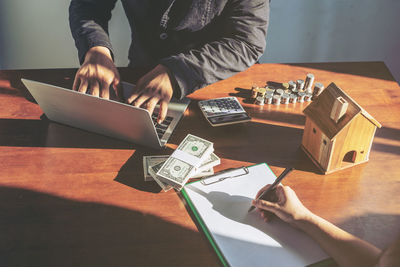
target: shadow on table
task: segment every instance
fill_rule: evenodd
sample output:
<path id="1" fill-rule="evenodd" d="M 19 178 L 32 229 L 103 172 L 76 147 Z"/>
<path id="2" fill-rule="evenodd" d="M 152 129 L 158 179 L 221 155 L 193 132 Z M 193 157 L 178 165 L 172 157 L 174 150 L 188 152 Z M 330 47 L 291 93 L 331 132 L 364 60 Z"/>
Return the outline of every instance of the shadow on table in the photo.
<path id="1" fill-rule="evenodd" d="M 353 217 L 344 221 L 337 223 L 336 225 L 360 238 L 369 242 L 382 249 L 388 246 L 395 238 L 399 238 L 400 232 L 400 214 L 387 214 L 371 213 L 367 213 L 356 217 Z"/>
<path id="2" fill-rule="evenodd" d="M 396 140 L 400 141 L 400 129 L 398 129 L 390 127 L 383 126 L 383 127 L 376 130 L 376 137 L 378 137 L 388 139 Z"/>
<path id="3" fill-rule="evenodd" d="M 160 192 L 160 187 L 154 182 L 145 182 L 143 177 L 143 156 L 148 155 L 172 154 L 172 150 L 164 149 L 158 150 L 145 147 L 140 145 L 136 145 L 116 139 L 56 123 L 50 122 L 46 119 L 40 120 L 8 119 L 0 119 L 0 146 L 33 147 L 79 148 L 94 149 L 118 149 L 133 150 L 132 156 L 123 164 L 114 180 L 120 183 L 142 191 L 155 192 Z"/>
<path id="4" fill-rule="evenodd" d="M 376 137 L 390 140 L 395 141 L 400 141 L 400 129 L 393 128 L 391 127 L 387 127 L 383 126 L 382 128 L 376 130 Z M 382 140 L 377 141 L 379 140 L 373 142 L 372 146 L 372 150 L 377 150 L 383 152 L 392 154 L 396 155 L 400 155 L 400 145 L 393 144 L 393 142 L 384 144 L 380 141 Z"/>
<path id="5" fill-rule="evenodd" d="M 251 110 L 251 117 L 262 120 L 266 120 L 279 123 L 285 123 L 300 126 L 304 126 L 306 118 L 303 114 L 292 113 L 288 113 L 283 111 L 276 110 L 270 109 L 272 110 L 264 110 L 260 111 L 256 110 Z"/>
<path id="6" fill-rule="evenodd" d="M 159 155 L 163 154 L 167 155 L 172 153 L 172 150 L 164 149 L 166 150 L 151 150 L 147 149 L 146 151 L 140 150 L 136 150 L 132 155 L 121 167 L 117 175 L 114 179 L 115 181 L 135 189 L 154 193 L 158 193 L 162 191 L 160 187 L 156 182 L 152 181 L 145 182 L 144 179 L 143 160 L 143 156 L 152 155 Z"/>
<path id="7" fill-rule="evenodd" d="M 387 144 L 373 143 L 372 148 L 372 150 L 375 150 L 387 153 L 396 155 L 400 155 L 400 146 L 391 145 Z"/>
<path id="8" fill-rule="evenodd" d="M 205 266 L 213 262 L 217 265 L 218 261 L 205 239 L 201 238 L 197 233 L 177 225 L 165 221 L 152 215 L 109 205 L 71 200 L 29 190 L 9 187 L 0 187 L 0 266 L 155 266 L 185 266 L 195 258 L 199 266 Z"/>
<path id="9" fill-rule="evenodd" d="M 175 132 L 172 141 L 177 143 L 185 137 L 188 132 L 186 129 L 190 129 L 190 132 L 214 143 L 214 151 L 220 158 L 256 164 L 265 162 L 270 165 L 284 168 L 289 167 L 294 167 L 299 170 L 318 173 L 319 171 L 300 148 L 303 131 L 302 129 L 257 122 L 251 122 L 215 127 L 210 126 L 205 120 L 198 120 L 196 124 L 185 125 L 185 120 L 180 127 L 185 131 L 179 131 Z"/>
<path id="10" fill-rule="evenodd" d="M 250 104 L 254 103 L 254 100 L 250 98 L 251 94 L 251 89 L 249 88 L 240 88 L 238 87 L 234 89 L 236 91 L 233 93 L 229 93 L 229 96 L 233 96 L 238 98 L 242 98 L 243 103 Z"/>
<path id="11" fill-rule="evenodd" d="M 49 121 L 45 116 L 42 116 L 40 120 L 22 119 L 0 119 L 0 146 L 34 147 L 49 147 L 72 148 L 90 148 L 113 149 L 131 149 L 140 148 L 141 146 L 136 145 L 105 136 L 57 123 Z"/>

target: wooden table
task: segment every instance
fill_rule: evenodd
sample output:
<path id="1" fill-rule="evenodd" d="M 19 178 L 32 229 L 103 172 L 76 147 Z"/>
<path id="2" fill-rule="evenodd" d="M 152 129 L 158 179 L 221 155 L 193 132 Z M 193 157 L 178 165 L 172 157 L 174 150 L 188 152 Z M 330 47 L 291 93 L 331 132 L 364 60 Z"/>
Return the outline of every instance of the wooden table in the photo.
<path id="1" fill-rule="evenodd" d="M 155 183 L 143 181 L 142 156 L 170 153 L 189 132 L 214 142 L 215 152 L 223 161 L 215 170 L 266 162 L 277 175 L 287 166 L 295 166 L 296 170 L 285 180 L 312 211 L 382 248 L 388 244 L 400 231 L 400 88 L 382 62 L 365 62 L 360 63 L 282 64 L 259 64 L 227 80 L 216 83 L 191 95 L 192 102 L 185 116 L 179 124 L 166 149 L 157 151 L 54 123 L 41 117 L 42 112 L 20 81 L 22 77 L 71 88 L 76 69 L 36 70 L 0 70 L 0 265 L 73 266 L 148 266 L 160 265 L 177 266 L 219 266 L 218 259 L 203 234 L 199 232 L 181 198 L 173 190 L 163 194 Z M 333 81 L 344 90 L 384 126 L 376 132 L 369 163 L 327 175 L 321 175 L 318 170 L 299 148 L 305 120 L 302 111 L 307 103 L 276 106 L 268 105 L 260 107 L 246 101 L 252 84 L 264 85 L 266 81 L 282 82 L 304 78 L 310 72 L 326 86 Z M 198 100 L 229 95 L 237 96 L 253 119 L 248 123 L 214 128 L 208 125 L 197 106 Z M 129 69 L 121 68 L 122 80 L 133 82 L 138 78 Z"/>

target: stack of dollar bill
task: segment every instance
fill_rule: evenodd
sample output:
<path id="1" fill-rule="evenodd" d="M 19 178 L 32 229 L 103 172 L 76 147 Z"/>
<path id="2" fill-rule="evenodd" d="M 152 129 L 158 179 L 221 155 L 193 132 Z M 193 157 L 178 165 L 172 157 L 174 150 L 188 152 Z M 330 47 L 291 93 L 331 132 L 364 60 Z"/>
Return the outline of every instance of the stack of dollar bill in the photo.
<path id="1" fill-rule="evenodd" d="M 155 180 L 164 191 L 167 191 L 172 188 L 179 190 L 183 187 L 190 178 L 204 177 L 214 174 L 213 167 L 220 164 L 220 158 L 213 153 L 213 143 L 196 136 L 189 134 L 185 138 L 174 152 L 170 156 L 166 155 L 160 156 L 146 156 L 143 158 L 143 162 L 145 181 Z"/>

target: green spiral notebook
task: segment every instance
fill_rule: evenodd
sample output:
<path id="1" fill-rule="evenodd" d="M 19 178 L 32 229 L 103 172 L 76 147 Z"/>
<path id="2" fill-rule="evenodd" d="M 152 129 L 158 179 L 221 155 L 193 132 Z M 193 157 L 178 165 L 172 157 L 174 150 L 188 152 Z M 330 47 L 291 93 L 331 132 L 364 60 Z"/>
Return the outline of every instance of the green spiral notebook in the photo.
<path id="1" fill-rule="evenodd" d="M 224 266 L 274 266 L 285 267 L 306 266 L 319 262 L 317 266 L 323 266 L 323 260 L 329 257 L 309 236 L 278 219 L 265 223 L 256 211 L 247 212 L 258 190 L 267 184 L 272 184 L 276 177 L 266 163 L 244 168 L 236 169 L 230 172 L 225 172 L 211 178 L 187 184 L 181 192 L 193 212 L 201 227 Z"/>

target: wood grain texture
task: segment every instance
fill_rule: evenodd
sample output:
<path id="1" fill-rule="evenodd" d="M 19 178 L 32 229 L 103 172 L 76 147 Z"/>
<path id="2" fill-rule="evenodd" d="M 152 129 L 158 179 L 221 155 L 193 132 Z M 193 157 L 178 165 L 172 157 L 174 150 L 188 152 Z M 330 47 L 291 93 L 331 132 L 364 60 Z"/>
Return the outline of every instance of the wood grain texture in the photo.
<path id="1" fill-rule="evenodd" d="M 257 65 L 224 81 L 218 82 L 190 95 L 192 102 L 165 149 L 158 151 L 50 122 L 43 117 L 40 109 L 21 83 L 19 78 L 26 78 L 71 88 L 76 69 L 34 70 L 0 70 L 0 205 L 0 265 L 33 264 L 40 266 L 92 266 L 124 266 L 128 265 L 147 266 L 161 265 L 182 266 L 218 266 L 218 260 L 203 234 L 199 232 L 181 198 L 174 192 L 162 193 L 155 183 L 143 182 L 142 155 L 169 154 L 189 132 L 215 143 L 215 153 L 221 157 L 221 165 L 214 170 L 266 162 L 277 175 L 286 167 L 293 166 L 297 169 L 283 182 L 291 186 L 307 206 L 314 212 L 380 247 L 387 245 L 400 231 L 400 89 L 383 62 L 360 62 L 355 63 L 269 64 Z M 307 73 L 313 73 L 316 81 L 328 85 L 332 81 L 342 88 L 384 126 L 377 130 L 371 150 L 369 162 L 328 175 L 322 175 L 300 148 L 305 118 L 302 112 L 307 103 L 259 107 L 247 101 L 251 86 L 255 83 L 263 86 L 267 81 L 282 82 L 304 78 Z M 252 118 L 252 122 L 221 127 L 211 127 L 202 116 L 197 104 L 197 100 L 236 95 Z M 133 82 L 139 77 L 138 72 L 123 67 L 120 74 L 123 80 Z"/>
<path id="2" fill-rule="evenodd" d="M 347 153 L 351 151 L 355 151 L 354 165 L 355 164 L 368 161 L 368 155 L 370 147 L 373 141 L 376 126 L 373 124 L 361 114 L 359 114 L 351 121 L 352 122 L 348 125 L 337 135 L 335 144 L 334 149 L 332 152 L 332 165 L 328 168 L 331 170 L 339 169 L 348 167 L 345 165 L 352 165 L 352 163 L 344 161 L 344 158 Z"/>

